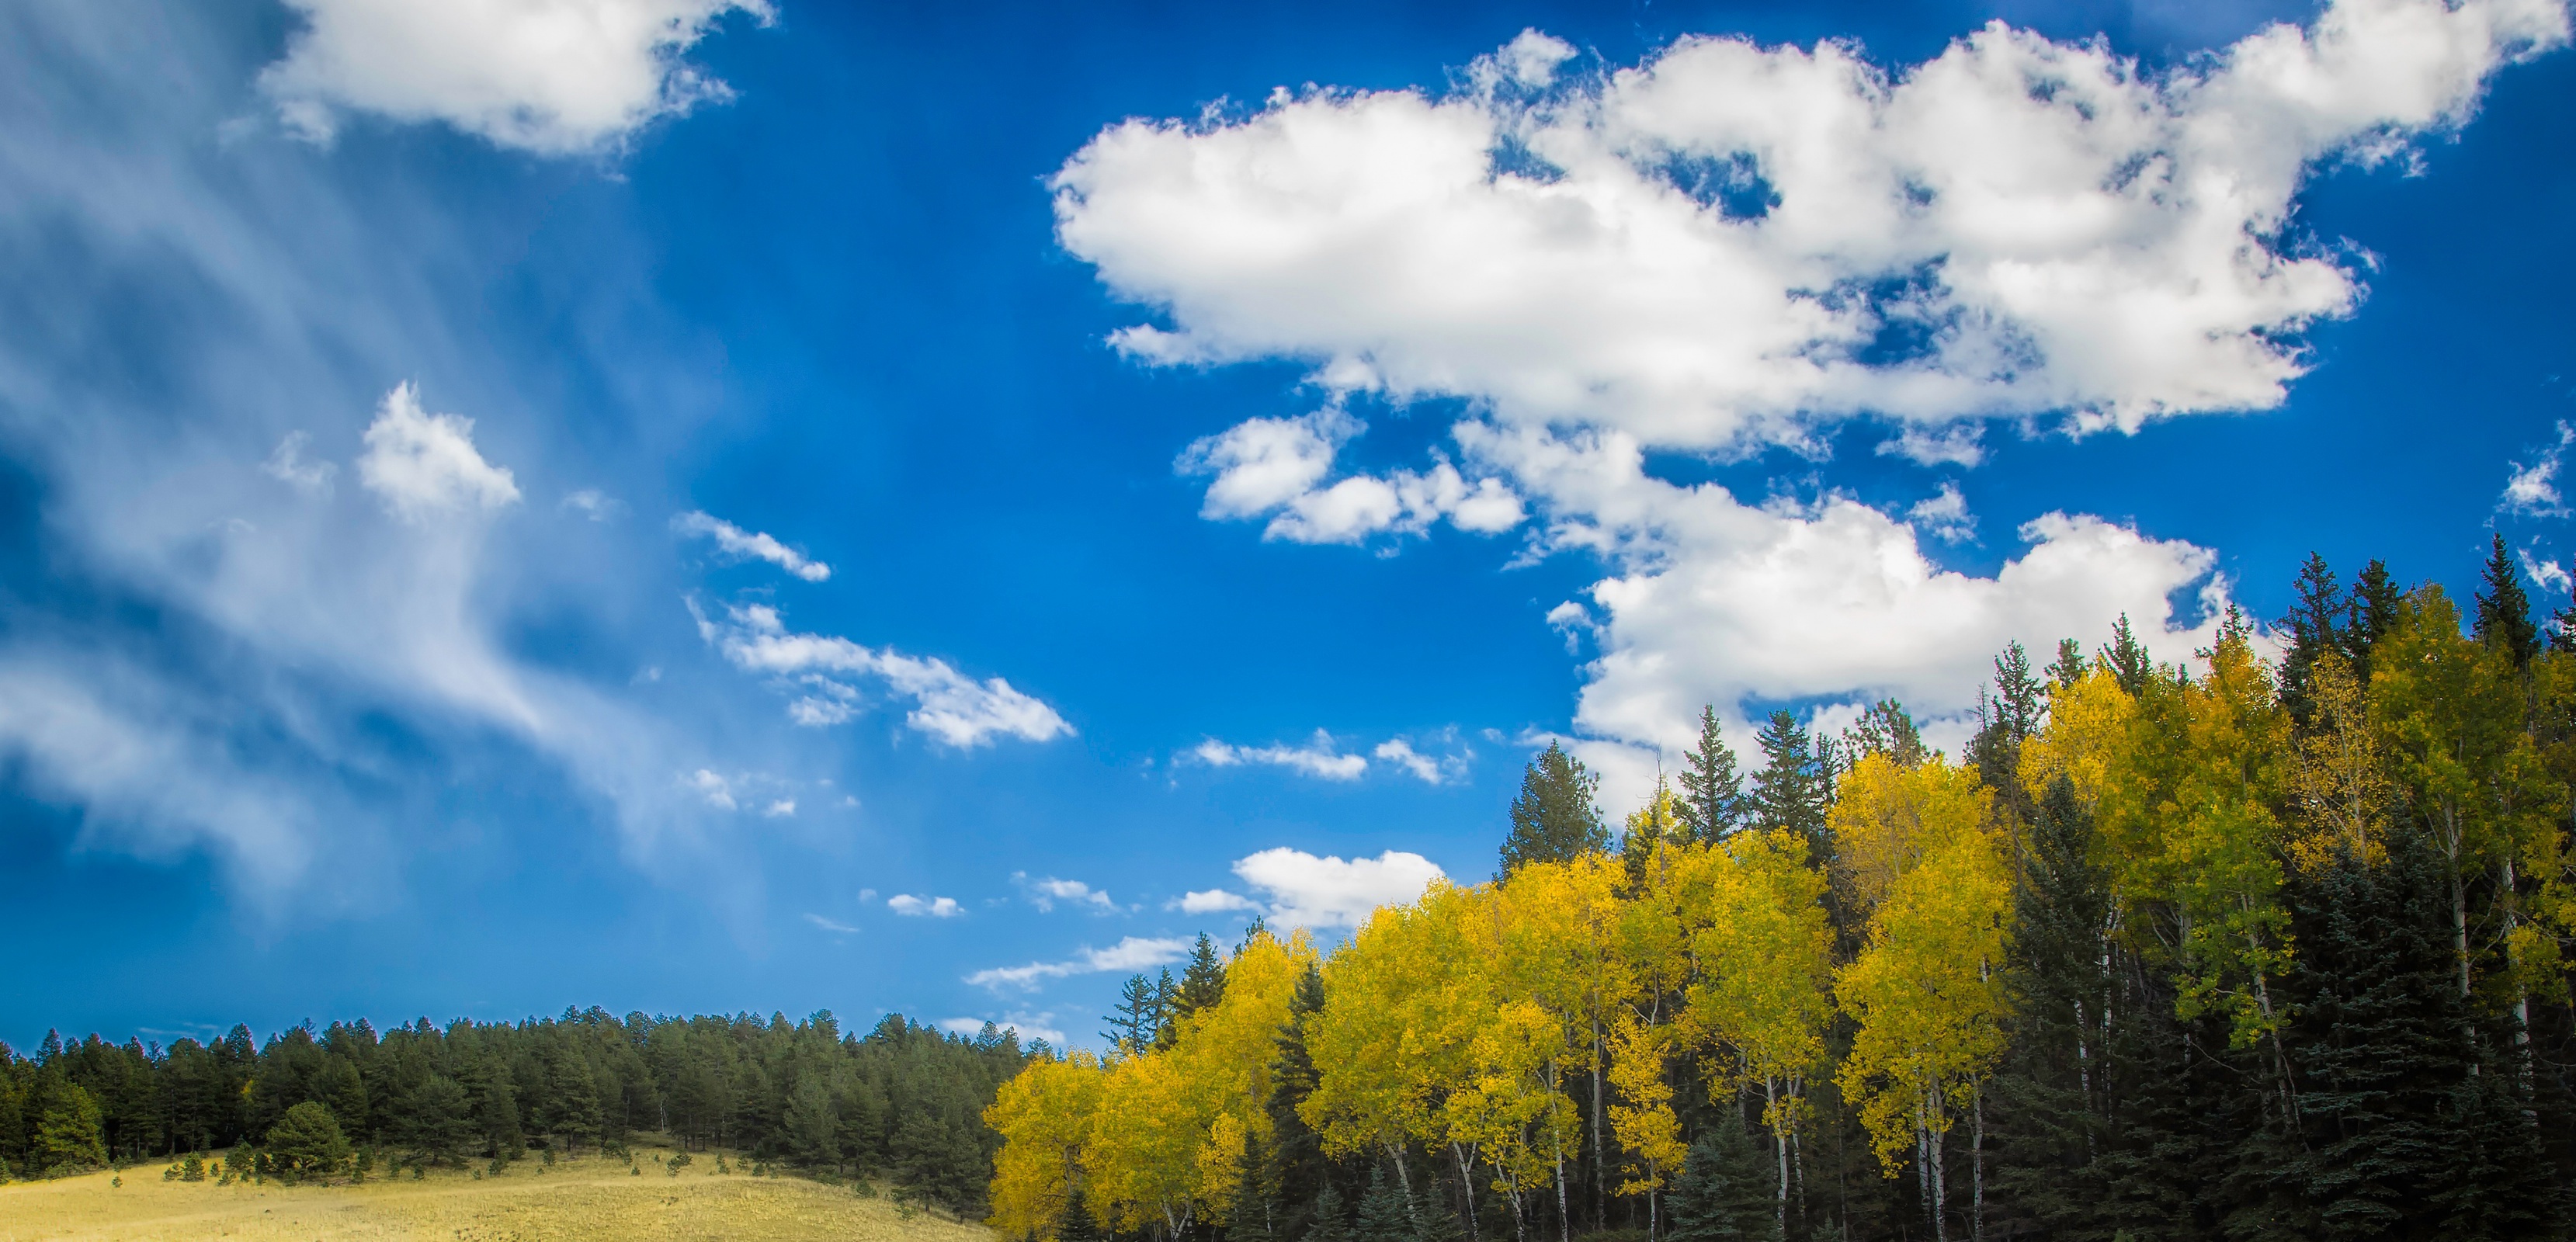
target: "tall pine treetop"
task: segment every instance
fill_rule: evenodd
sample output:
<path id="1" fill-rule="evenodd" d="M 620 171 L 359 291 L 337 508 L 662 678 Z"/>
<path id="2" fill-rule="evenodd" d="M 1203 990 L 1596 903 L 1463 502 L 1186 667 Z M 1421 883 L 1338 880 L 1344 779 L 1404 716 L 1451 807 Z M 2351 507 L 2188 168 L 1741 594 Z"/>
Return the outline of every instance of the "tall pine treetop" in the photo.
<path id="1" fill-rule="evenodd" d="M 1722 727 L 1711 706 L 1704 706 L 1699 739 L 1694 749 L 1685 754 L 1683 767 L 1678 777 L 1681 790 L 1677 807 L 1691 840 L 1712 844 L 1741 827 L 1748 810 L 1736 753 L 1725 743 Z"/>
<path id="2" fill-rule="evenodd" d="M 2512 556 L 2500 531 L 2493 535 L 2491 555 L 2482 574 L 2482 588 L 2477 595 L 2473 634 L 2482 642 L 2501 648 L 2513 658 L 2517 668 L 2527 668 L 2542 646 L 2538 628 L 2531 616 L 2529 599 Z"/>
<path id="3" fill-rule="evenodd" d="M 1499 877 L 1507 878 L 1523 865 L 1534 862 L 1567 862 L 1587 854 L 1608 853 L 1612 842 L 1594 801 L 1599 779 L 1554 741 L 1527 766 L 1521 791 L 1510 807 L 1511 829 L 1501 849 Z"/>

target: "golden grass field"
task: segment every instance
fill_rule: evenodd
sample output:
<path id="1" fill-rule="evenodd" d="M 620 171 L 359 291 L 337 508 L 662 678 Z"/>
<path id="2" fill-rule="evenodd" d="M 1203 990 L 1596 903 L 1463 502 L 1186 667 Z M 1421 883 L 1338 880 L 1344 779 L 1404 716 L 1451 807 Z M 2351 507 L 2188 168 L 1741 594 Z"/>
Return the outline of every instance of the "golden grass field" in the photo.
<path id="1" fill-rule="evenodd" d="M 581 1242 L 623 1239 L 717 1240 L 755 1242 L 991 1242 L 990 1230 L 923 1211 L 906 1219 L 890 1201 L 799 1178 L 716 1173 L 713 1153 L 701 1153 L 675 1178 L 653 1159 L 659 1152 L 638 1148 L 639 1177 L 620 1159 L 577 1159 L 540 1173 L 537 1161 L 521 1161 L 505 1176 L 477 1180 L 464 1171 L 434 1171 L 418 1182 L 407 1173 L 354 1186 L 302 1186 L 164 1182 L 156 1166 L 0 1187 L 0 1242 L 192 1242 L 197 1239 L 239 1239 L 243 1242 L 336 1242 L 343 1239 L 433 1239 L 443 1242 Z"/>

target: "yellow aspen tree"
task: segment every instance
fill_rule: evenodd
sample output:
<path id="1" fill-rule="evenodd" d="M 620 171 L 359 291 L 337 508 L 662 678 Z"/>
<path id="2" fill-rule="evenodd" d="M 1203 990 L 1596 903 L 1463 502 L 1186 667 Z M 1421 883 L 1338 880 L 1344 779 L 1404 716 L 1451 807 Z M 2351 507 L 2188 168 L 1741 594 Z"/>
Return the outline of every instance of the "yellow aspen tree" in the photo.
<path id="1" fill-rule="evenodd" d="M 1629 992 L 1618 950 L 1621 874 L 1609 860 L 1588 855 L 1569 862 L 1526 864 L 1497 889 L 1502 938 L 1497 970 L 1501 994 L 1527 997 L 1564 1024 L 1564 1057 L 1550 1066 L 1557 1088 L 1568 1075 L 1589 1075 L 1592 1085 L 1589 1136 L 1598 1170 L 1604 1135 L 1607 1025 Z M 1564 1183 L 1564 1152 L 1558 1152 L 1556 1169 L 1561 1236 L 1571 1235 L 1569 1187 Z M 1584 1140 L 1579 1126 L 1576 1147 Z"/>
<path id="2" fill-rule="evenodd" d="M 1096 1218 L 1114 1232 L 1153 1232 L 1166 1242 L 1180 1238 L 1196 1220 L 1199 1155 L 1211 1119 L 1192 1115 L 1186 1088 L 1172 1051 L 1158 1050 L 1124 1058 L 1110 1065 L 1082 1154 L 1086 1197 Z"/>
<path id="3" fill-rule="evenodd" d="M 1863 754 L 1837 783 L 1836 799 L 1826 818 L 1834 847 L 1835 878 L 1849 896 L 1853 911 L 1864 914 L 1878 904 L 1899 876 L 1914 866 L 1927 848 L 1961 829 L 1983 824 L 1990 812 L 1991 795 L 1970 770 L 1936 758 L 1908 767 L 1882 753 Z"/>
<path id="4" fill-rule="evenodd" d="M 1853 1044 L 1836 1077 L 1846 1097 L 1856 1102 L 1886 1176 L 1897 1177 L 1910 1144 L 1926 1198 L 1935 1204 L 1935 1236 L 1946 1240 L 1944 1140 L 1963 1108 L 1978 1124 L 1976 1213 L 1982 1233 L 1982 1081 L 2003 1053 L 2006 1000 L 1999 975 L 2010 896 L 2008 869 L 1998 847 L 1980 825 L 1923 842 L 1917 863 L 1895 878 L 1871 916 L 1865 949 L 1836 977 L 1836 1000 L 1857 1025 Z"/>
<path id="5" fill-rule="evenodd" d="M 995 1102 L 984 1111 L 984 1122 L 1002 1137 L 990 1194 L 992 1214 L 986 1223 L 1005 1238 L 1056 1242 L 1070 1213 L 1088 1210 L 1083 1199 L 1082 1156 L 1101 1097 L 1105 1073 L 1096 1055 L 1078 1050 L 1067 1057 L 1040 1056 L 998 1089 Z"/>
<path id="6" fill-rule="evenodd" d="M 1773 1139 L 1777 1216 L 1785 1231 L 1792 1159 L 1804 1113 L 1804 1081 L 1826 1062 L 1825 1034 L 1833 1016 L 1832 932 L 1824 904 L 1827 881 L 1807 860 L 1807 843 L 1795 832 L 1772 830 L 1741 832 L 1724 843 L 1708 894 L 1708 915 L 1691 942 L 1701 976 L 1688 992 L 1686 1023 L 1696 1042 L 1718 1044 L 1733 1053 L 1734 1076 L 1763 1090 L 1763 1122 Z M 1976 821 L 1962 808 L 1951 808 L 1930 822 L 1973 833 Z M 1893 766 L 1872 755 L 1882 771 Z"/>
<path id="7" fill-rule="evenodd" d="M 2391 788 L 2380 741 L 2369 715 L 2368 697 L 2348 660 L 2332 650 L 2321 653 L 2310 667 L 2308 691 L 2314 717 L 2308 736 L 2299 742 L 2296 767 L 2297 795 L 2305 829 L 2291 844 L 2292 856 L 2305 868 L 2324 866 L 2338 851 L 2370 864 L 2383 860 L 2386 854 L 2382 831 Z"/>
<path id="8" fill-rule="evenodd" d="M 1469 1073 L 1467 1047 L 1480 1016 L 1477 963 L 1456 947 L 1462 923 L 1489 900 L 1487 891 L 1435 882 L 1414 905 L 1381 907 L 1322 968 L 1328 1003 L 1307 1021 L 1305 1040 L 1319 1072 L 1316 1087 L 1298 1109 L 1329 1155 L 1340 1157 L 1362 1150 L 1386 1153 L 1402 1171 L 1401 1152 L 1408 1141 L 1442 1141 L 1442 1124 L 1432 1111 L 1435 1097 Z"/>
<path id="9" fill-rule="evenodd" d="M 2083 810 L 2098 814 L 2117 765 L 2131 744 L 2131 734 L 2136 718 L 2136 704 L 2111 670 L 2097 665 L 2072 683 L 2056 682 L 2049 687 L 2047 719 L 2040 731 L 2022 744 L 2018 771 L 2034 805 L 2044 797 L 2048 785 L 2061 775 L 2067 777 Z"/>
<path id="10" fill-rule="evenodd" d="M 1200 1218 L 1221 1227 L 1235 1220 L 1248 1144 L 1270 1142 L 1274 1127 L 1269 1111 L 1277 1034 L 1289 1019 L 1297 979 L 1316 954 L 1302 931 L 1286 942 L 1260 931 L 1235 953 L 1227 966 L 1224 991 L 1218 1003 L 1193 1013 L 1184 1021 L 1173 1050 L 1191 1113 L 1201 1121 L 1203 1139 L 1193 1158 L 1198 1172 L 1193 1191 Z"/>
<path id="11" fill-rule="evenodd" d="M 1668 1076 L 1668 1056 L 1673 1027 L 1645 1025 L 1631 1013 L 1619 1013 L 1613 1020 L 1609 1042 L 1611 1052 L 1608 1075 L 1616 1100 L 1608 1109 L 1612 1132 L 1625 1156 L 1623 1181 L 1614 1189 L 1620 1194 L 1647 1196 L 1649 1242 L 1661 1235 L 1660 1196 L 1670 1176 L 1682 1167 L 1685 1150 L 1679 1120 L 1672 1107 L 1673 1089 Z"/>

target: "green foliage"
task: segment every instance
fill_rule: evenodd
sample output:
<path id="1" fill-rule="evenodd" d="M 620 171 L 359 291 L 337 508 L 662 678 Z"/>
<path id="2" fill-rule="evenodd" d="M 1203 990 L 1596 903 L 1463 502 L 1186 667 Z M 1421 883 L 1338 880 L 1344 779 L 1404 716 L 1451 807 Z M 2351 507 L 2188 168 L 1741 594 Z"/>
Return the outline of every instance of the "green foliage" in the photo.
<path id="1" fill-rule="evenodd" d="M 2481 588 L 2475 599 L 2476 609 L 2472 635 L 2482 642 L 2498 648 L 2510 656 L 2518 669 L 2528 667 L 2541 648 L 2540 632 L 2530 613 L 2529 599 L 2503 535 L 2499 531 L 2493 535 L 2491 555 L 2483 570 Z"/>
<path id="2" fill-rule="evenodd" d="M 1529 862 L 1568 862 L 1583 855 L 1608 853 L 1612 840 L 1594 802 L 1599 779 L 1553 741 L 1527 767 L 1521 789 L 1510 808 L 1510 830 L 1500 850 L 1500 876 L 1506 877 Z"/>
<path id="3" fill-rule="evenodd" d="M 325 1104 L 309 1100 L 292 1105 L 265 1136 L 265 1151 L 275 1174 L 290 1182 L 328 1177 L 338 1173 L 349 1164 L 352 1150 L 336 1118 Z"/>
<path id="4" fill-rule="evenodd" d="M 1712 706 L 1704 706 L 1696 745 L 1684 755 L 1684 766 L 1677 779 L 1682 791 L 1675 804 L 1690 839 L 1711 844 L 1742 828 L 1748 813 L 1737 756 L 1724 740 L 1722 727 Z"/>
<path id="5" fill-rule="evenodd" d="M 97 1097 L 48 1065 L 48 1072 L 38 1074 L 30 1110 L 36 1118 L 28 1159 L 32 1171 L 49 1176 L 93 1170 L 107 1165 L 102 1113 Z"/>
<path id="6" fill-rule="evenodd" d="M 1684 1171 L 1670 1194 L 1670 1225 L 1665 1236 L 1672 1242 L 1776 1242 L 1780 1237 L 1772 1162 L 1759 1150 L 1737 1110 L 1722 1107 L 1717 1123 L 1691 1146 Z"/>

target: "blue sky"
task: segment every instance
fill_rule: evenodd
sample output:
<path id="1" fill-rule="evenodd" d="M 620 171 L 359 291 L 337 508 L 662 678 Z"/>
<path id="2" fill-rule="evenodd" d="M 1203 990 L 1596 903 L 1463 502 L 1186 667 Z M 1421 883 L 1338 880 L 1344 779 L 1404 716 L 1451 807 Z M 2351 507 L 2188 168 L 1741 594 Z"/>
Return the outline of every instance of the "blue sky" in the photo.
<path id="1" fill-rule="evenodd" d="M 1120 977 L 1255 912 L 1326 935 L 1434 873 L 1483 877 L 1528 750 L 1561 736 L 1604 772 L 1606 809 L 1624 814 L 1703 701 L 1730 717 L 1901 694 L 1951 739 L 1997 645 L 2099 635 L 2125 609 L 2180 659 L 2223 599 L 2275 617 L 2307 552 L 2465 591 L 2500 528 L 2564 603 L 2570 540 L 2554 474 L 2576 388 L 2568 17 L 2552 0 L 2348 4 L 895 6 L 596 0 L 592 26 L 532 23 L 558 5 L 166 4 L 148 21 L 46 0 L 0 24 L 0 897 L 26 945 L 0 998 L 0 1037 L 25 1048 L 47 1029 L 171 1035 L 339 1017 L 507 1018 L 579 1006 L 1002 1020 L 1087 1042 Z"/>

